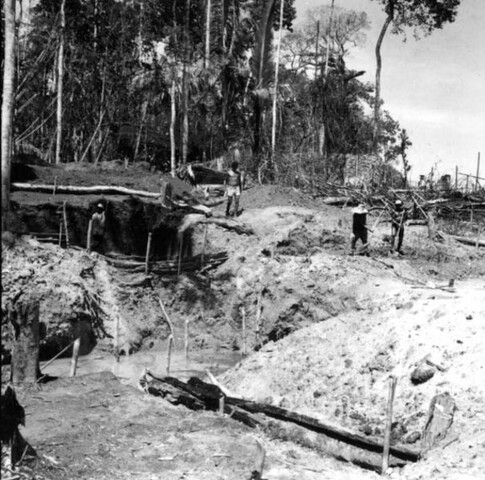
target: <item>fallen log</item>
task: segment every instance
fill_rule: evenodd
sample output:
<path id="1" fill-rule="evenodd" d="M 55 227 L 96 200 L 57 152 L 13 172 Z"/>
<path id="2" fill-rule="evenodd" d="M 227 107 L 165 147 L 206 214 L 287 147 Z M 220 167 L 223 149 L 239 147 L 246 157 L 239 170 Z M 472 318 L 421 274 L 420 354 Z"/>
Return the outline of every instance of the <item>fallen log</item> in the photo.
<path id="1" fill-rule="evenodd" d="M 253 235 L 254 231 L 251 226 L 239 221 L 230 219 L 214 217 L 207 218 L 201 219 L 200 223 L 211 223 L 226 229 L 234 231 L 239 234 Z"/>
<path id="2" fill-rule="evenodd" d="M 131 195 L 152 198 L 159 198 L 161 194 L 160 193 L 137 190 L 129 189 L 124 187 L 114 186 L 63 186 L 57 185 L 55 188 L 57 194 L 75 194 L 79 195 L 88 194 L 94 194 L 98 195 L 105 194 L 110 194 Z M 52 193 L 55 185 L 18 183 L 12 183 L 11 187 L 12 191 L 30 191 L 42 193 Z"/>
<path id="3" fill-rule="evenodd" d="M 323 204 L 324 203 L 328 205 L 338 206 L 345 205 L 352 205 L 356 202 L 351 198 L 353 197 L 344 196 L 346 197 L 328 197 L 323 200 Z"/>
<path id="4" fill-rule="evenodd" d="M 485 247 L 485 240 L 481 240 L 473 239 L 466 237 L 451 235 L 449 235 L 449 237 L 461 243 L 469 245 L 481 247 Z"/>
<path id="5" fill-rule="evenodd" d="M 238 412 L 233 417 L 249 425 L 253 423 L 258 425 L 269 434 L 278 438 L 292 439 L 298 442 L 341 459 L 378 471 L 381 469 L 383 442 L 379 439 L 364 436 L 344 428 L 324 423 L 317 419 L 282 408 L 243 399 L 225 396 L 218 386 L 207 384 L 198 378 L 192 378 L 186 383 L 172 377 L 158 378 L 146 371 L 144 375 L 140 380 L 140 385 L 150 393 L 167 398 L 169 401 L 187 404 L 191 402 L 199 406 L 201 401 L 209 410 L 218 410 L 221 396 L 225 398 L 224 412 Z M 404 447 L 395 445 L 390 447 L 390 466 L 404 465 L 408 462 L 416 462 L 420 457 L 420 452 Z M 195 398 L 198 402 L 187 400 L 187 396 Z"/>

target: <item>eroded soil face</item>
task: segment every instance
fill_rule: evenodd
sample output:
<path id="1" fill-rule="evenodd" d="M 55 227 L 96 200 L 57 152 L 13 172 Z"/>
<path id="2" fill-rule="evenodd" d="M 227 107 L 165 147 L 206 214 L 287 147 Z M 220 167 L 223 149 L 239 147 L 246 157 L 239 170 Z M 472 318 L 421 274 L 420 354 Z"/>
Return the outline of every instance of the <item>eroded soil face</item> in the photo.
<path id="1" fill-rule="evenodd" d="M 485 259 L 483 251 L 447 240 L 440 242 L 428 240 L 426 226 L 407 227 L 404 242 L 405 257 L 390 256 L 385 238 L 390 232 L 389 223 L 379 223 L 371 239 L 371 257 L 348 256 L 351 209 L 330 207 L 291 188 L 255 186 L 243 193 L 241 205 L 244 209 L 239 221 L 253 228 L 255 235 L 240 235 L 211 224 L 200 224 L 195 216 L 190 232 L 194 253 L 228 251 L 229 259 L 215 269 L 176 276 L 151 278 L 150 285 L 129 287 L 124 273 L 107 264 L 101 257 L 78 250 L 66 250 L 24 238 L 2 250 L 2 307 L 20 291 L 37 291 L 41 302 L 41 320 L 46 326 L 45 342 L 62 338 L 68 343 L 80 318 L 87 320 L 96 341 L 95 355 L 112 353 L 117 319 L 120 348 L 126 353 L 140 351 L 165 351 L 169 329 L 158 303 L 161 298 L 173 325 L 176 349 L 183 352 L 186 324 L 190 351 L 247 352 L 248 356 L 220 379 L 241 395 L 299 411 L 371 436 L 382 437 L 388 378 L 391 373 L 398 378 L 393 439 L 417 448 L 429 404 L 435 394 L 448 391 L 458 406 L 454 427 L 446 442 L 423 462 L 393 472 L 394 478 L 425 479 L 479 477 L 485 469 L 483 451 L 485 447 L 483 370 L 485 363 L 482 345 L 485 332 Z M 137 391 L 131 378 L 126 386 L 107 373 L 52 381 L 37 391 L 23 391 L 19 399 L 29 413 L 23 434 L 42 456 L 37 471 L 46 478 L 249 478 L 260 441 L 267 453 L 264 479 L 351 479 L 378 478 L 375 474 L 333 460 L 289 442 L 276 441 L 211 412 L 195 413 Z M 159 178 L 146 173 L 137 184 L 137 172 L 119 174 L 116 181 L 124 186 L 157 191 Z M 65 173 L 72 183 L 99 184 L 99 176 L 76 171 Z M 425 383 L 413 384 L 410 375 L 418 367 L 430 368 L 434 373 Z M 44 202 L 46 197 L 18 192 L 16 202 Z M 443 290 L 451 278 L 455 280 L 455 291 Z M 48 174 L 44 169 L 36 181 L 47 183 Z M 224 213 L 224 204 L 213 209 L 215 217 Z M 143 365 L 163 373 L 165 365 Z M 367 221 L 374 227 L 377 215 Z"/>

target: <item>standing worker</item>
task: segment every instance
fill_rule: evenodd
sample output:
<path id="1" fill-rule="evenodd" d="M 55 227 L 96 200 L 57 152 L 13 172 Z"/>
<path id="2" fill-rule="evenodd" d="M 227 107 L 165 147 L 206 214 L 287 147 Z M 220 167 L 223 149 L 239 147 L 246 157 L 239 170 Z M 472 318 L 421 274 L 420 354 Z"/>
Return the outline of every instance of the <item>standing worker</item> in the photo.
<path id="1" fill-rule="evenodd" d="M 368 248 L 368 236 L 367 231 L 370 230 L 366 224 L 368 211 L 363 203 L 360 203 L 357 207 L 353 209 L 352 213 L 353 213 L 352 231 L 351 242 L 351 250 L 350 254 L 353 255 L 355 254 L 356 244 L 359 239 L 362 241 L 363 246 L 359 253 L 360 254 L 368 256 L 369 255 Z"/>
<path id="2" fill-rule="evenodd" d="M 403 206 L 403 202 L 399 199 L 394 202 L 394 207 L 391 211 L 391 220 L 392 224 L 391 229 L 391 248 L 390 252 L 394 254 L 394 249 L 396 234 L 398 237 L 397 250 L 396 250 L 398 254 L 403 255 L 402 248 L 403 239 L 404 235 L 404 224 L 408 217 L 407 210 Z"/>
<path id="3" fill-rule="evenodd" d="M 91 248 L 99 253 L 104 253 L 104 247 L 103 243 L 104 238 L 105 224 L 106 219 L 105 214 L 104 206 L 101 202 L 97 204 L 95 213 L 92 216 L 91 220 L 92 224 L 91 236 Z"/>
<path id="4" fill-rule="evenodd" d="M 237 161 L 233 161 L 229 170 L 228 170 L 226 179 L 224 183 L 227 197 L 226 216 L 231 216 L 230 212 L 232 200 L 234 196 L 234 211 L 232 216 L 239 216 L 239 202 L 241 194 L 242 188 L 242 178 L 241 173 L 239 170 L 239 165 Z"/>

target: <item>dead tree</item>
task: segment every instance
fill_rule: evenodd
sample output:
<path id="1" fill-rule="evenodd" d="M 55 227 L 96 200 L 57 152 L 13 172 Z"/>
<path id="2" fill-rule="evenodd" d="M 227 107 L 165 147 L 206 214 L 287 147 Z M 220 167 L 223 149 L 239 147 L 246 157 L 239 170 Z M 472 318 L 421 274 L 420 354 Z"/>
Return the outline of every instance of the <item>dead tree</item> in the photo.
<path id="1" fill-rule="evenodd" d="M 39 300 L 33 296 L 22 295 L 10 304 L 8 311 L 8 317 L 14 329 L 14 341 L 12 355 L 11 379 L 14 384 L 22 384 L 35 383 L 40 376 L 39 357 Z"/>

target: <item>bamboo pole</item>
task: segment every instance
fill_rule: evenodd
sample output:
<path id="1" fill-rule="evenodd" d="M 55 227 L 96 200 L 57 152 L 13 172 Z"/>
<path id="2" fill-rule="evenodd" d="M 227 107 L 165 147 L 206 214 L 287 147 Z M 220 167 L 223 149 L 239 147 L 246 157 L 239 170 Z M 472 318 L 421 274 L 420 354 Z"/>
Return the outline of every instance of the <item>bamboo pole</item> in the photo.
<path id="1" fill-rule="evenodd" d="M 64 226 L 66 241 L 66 248 L 69 248 L 70 244 L 69 239 L 68 229 L 67 214 L 67 203 L 65 200 L 63 203 L 63 216 Z"/>
<path id="2" fill-rule="evenodd" d="M 71 365 L 70 376 L 72 377 L 76 375 L 77 366 L 78 362 L 79 354 L 81 343 L 81 337 L 79 337 L 74 341 L 72 354 Z"/>
<path id="3" fill-rule="evenodd" d="M 381 474 L 385 475 L 388 469 L 389 465 L 389 461 L 390 441 L 392 425 L 393 405 L 394 399 L 397 380 L 395 376 L 390 376 L 389 381 L 389 389 L 387 407 L 387 419 L 385 430 L 384 442 L 382 464 L 382 470 Z"/>
<path id="4" fill-rule="evenodd" d="M 91 252 L 91 247 L 92 229 L 92 219 L 90 219 L 88 227 L 87 240 L 87 246 L 86 248 L 87 252 Z"/>
<path id="5" fill-rule="evenodd" d="M 152 232 L 149 232 L 148 235 L 146 251 L 145 262 L 145 275 L 148 275 L 149 269 L 149 261 L 150 253 L 152 238 Z"/>

